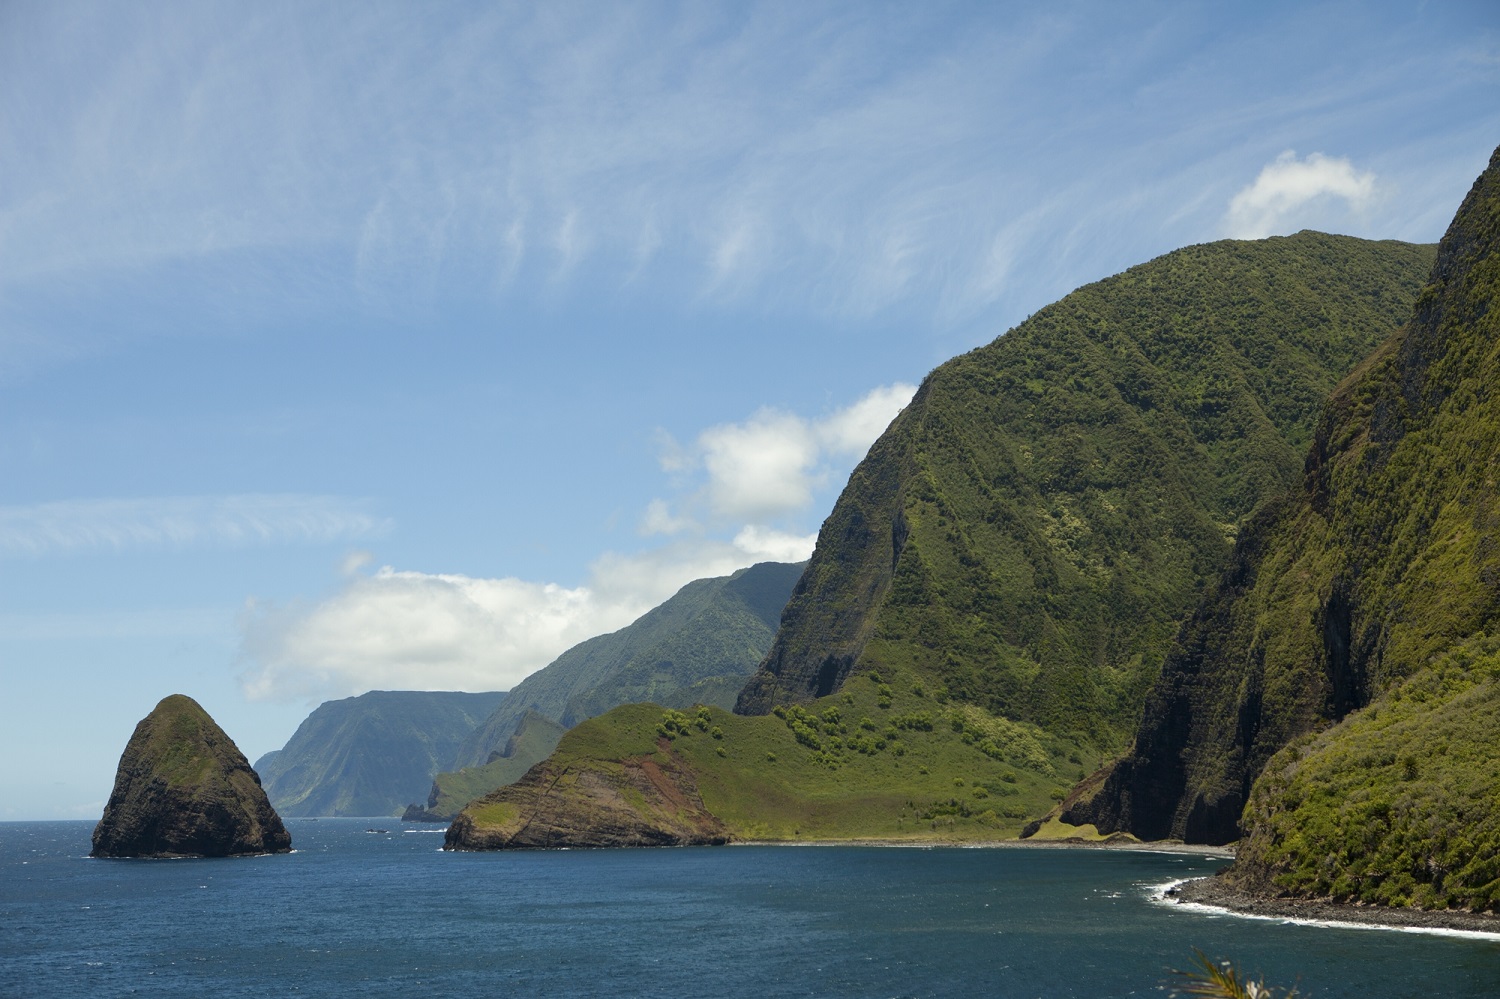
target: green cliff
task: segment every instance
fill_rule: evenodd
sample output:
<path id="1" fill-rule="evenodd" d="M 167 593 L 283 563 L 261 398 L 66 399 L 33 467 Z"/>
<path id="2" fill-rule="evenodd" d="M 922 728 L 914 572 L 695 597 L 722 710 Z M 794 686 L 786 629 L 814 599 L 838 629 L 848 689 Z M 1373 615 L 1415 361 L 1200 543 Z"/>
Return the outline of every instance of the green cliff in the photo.
<path id="1" fill-rule="evenodd" d="M 1376 902 L 1494 909 L 1500 902 L 1500 749 L 1496 746 L 1500 618 L 1500 327 L 1493 305 L 1500 282 L 1500 155 L 1499 150 L 1453 219 L 1410 321 L 1343 383 L 1328 404 L 1310 449 L 1300 489 L 1247 531 L 1230 571 L 1189 621 L 1152 694 L 1133 751 L 1113 768 L 1093 801 L 1080 801 L 1072 816 L 1149 838 L 1225 841 L 1244 834 L 1231 881 L 1258 890 Z"/>
<path id="2" fill-rule="evenodd" d="M 1432 261 L 1433 248 L 1304 232 L 1292 237 L 1187 247 L 1072 293 L 995 341 L 938 367 L 853 474 L 826 523 L 769 655 L 738 699 L 737 712 L 752 713 L 834 692 L 856 671 L 901 668 L 923 673 L 933 687 L 1001 716 L 1076 736 L 1101 747 L 1124 746 L 1179 623 L 1227 561 L 1235 535 L 1258 506 L 1295 483 L 1322 403 L 1338 380 L 1405 319 Z"/>
<path id="3" fill-rule="evenodd" d="M 165 697 L 135 729 L 122 754 L 112 794 L 93 833 L 92 856 L 116 858 L 137 857 L 220 857 L 286 852 L 292 847 L 290 837 L 241 751 L 195 700 L 181 694 Z"/>
<path id="4" fill-rule="evenodd" d="M 452 765 L 461 742 L 504 700 L 504 693 L 401 691 L 371 691 L 362 695 L 323 703 L 304 720 L 282 750 L 266 754 L 255 764 L 268 796 L 279 811 L 286 816 L 398 816 L 407 803 L 424 796 L 437 772 Z"/>
<path id="5" fill-rule="evenodd" d="M 1046 810 L 1066 786 L 1097 764 L 1097 757 L 1082 756 L 1074 745 L 1031 725 L 995 718 L 977 706 L 941 701 L 906 674 L 863 674 L 836 694 L 764 716 L 740 716 L 712 706 L 682 711 L 649 704 L 624 705 L 569 730 L 552 755 L 517 782 L 467 804 L 450 829 L 447 846 L 455 849 L 627 845 L 680 845 L 737 840 L 814 841 L 872 837 L 919 842 L 975 842 L 1015 837 L 1028 817 Z"/>
<path id="6" fill-rule="evenodd" d="M 1295 483 L 1326 392 L 1408 315 L 1433 258 L 1433 248 L 1303 233 L 1294 237 L 1190 247 L 1079 290 L 991 344 L 937 368 L 852 475 L 786 608 L 772 649 L 737 699 L 736 715 L 671 713 L 653 706 L 624 707 L 580 726 L 520 785 L 472 803 L 455 826 L 458 847 L 529 845 L 519 831 L 542 816 L 554 844 L 587 845 L 592 811 L 608 800 L 604 825 L 622 829 L 618 808 L 643 789 L 626 776 L 630 761 L 652 758 L 661 774 L 676 775 L 731 838 L 880 837 L 967 840 L 1013 836 L 1095 766 L 1100 750 L 1123 746 L 1180 621 L 1229 558 L 1234 538 L 1267 502 Z M 636 837 L 681 836 L 642 798 Z"/>

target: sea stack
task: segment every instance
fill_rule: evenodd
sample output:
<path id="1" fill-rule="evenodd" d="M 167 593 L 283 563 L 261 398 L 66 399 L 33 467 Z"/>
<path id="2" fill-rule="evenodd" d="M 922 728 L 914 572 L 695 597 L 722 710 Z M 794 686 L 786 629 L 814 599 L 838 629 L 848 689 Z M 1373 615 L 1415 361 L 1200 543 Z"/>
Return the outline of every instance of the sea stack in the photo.
<path id="1" fill-rule="evenodd" d="M 271 805 L 254 770 L 230 738 L 194 699 L 177 693 L 163 699 L 136 728 L 121 757 L 113 791 L 93 835 L 92 856 L 114 858 L 220 857 L 289 852 L 292 843 L 279 815 Z"/>

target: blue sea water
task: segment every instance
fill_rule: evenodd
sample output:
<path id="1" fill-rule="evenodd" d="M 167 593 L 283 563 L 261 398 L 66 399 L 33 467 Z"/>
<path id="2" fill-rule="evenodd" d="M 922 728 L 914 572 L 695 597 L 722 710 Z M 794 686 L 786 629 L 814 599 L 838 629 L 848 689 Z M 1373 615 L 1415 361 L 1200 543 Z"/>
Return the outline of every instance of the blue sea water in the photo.
<path id="1" fill-rule="evenodd" d="M 623 997 L 907 996 L 1094 997 L 1167 994 L 1197 948 L 1312 997 L 1500 996 L 1500 940 L 1305 926 L 1194 912 L 1150 900 L 1156 885 L 1214 871 L 1223 861 L 1192 855 L 1041 849 L 768 847 L 451 854 L 440 853 L 441 830 L 382 820 L 290 820 L 293 854 L 230 860 L 112 861 L 87 859 L 91 822 L 0 823 L 0 996 L 379 996 L 409 994 Z"/>

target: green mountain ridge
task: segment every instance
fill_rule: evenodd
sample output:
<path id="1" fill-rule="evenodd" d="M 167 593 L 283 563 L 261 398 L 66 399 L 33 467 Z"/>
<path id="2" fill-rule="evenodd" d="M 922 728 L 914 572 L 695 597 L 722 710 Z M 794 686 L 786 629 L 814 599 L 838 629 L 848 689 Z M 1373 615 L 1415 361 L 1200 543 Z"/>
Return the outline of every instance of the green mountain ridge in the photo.
<path id="1" fill-rule="evenodd" d="M 674 826 L 658 802 L 680 799 L 631 775 L 659 775 L 740 838 L 859 837 L 970 839 L 1014 835 L 1093 768 L 1101 750 L 1122 748 L 1181 619 L 1228 560 L 1241 525 L 1295 482 L 1324 397 L 1343 376 L 1411 312 L 1434 248 L 1304 232 L 1292 237 L 1189 247 L 1078 290 L 990 344 L 936 368 L 852 475 L 784 612 L 772 649 L 740 694 L 732 721 L 660 712 L 655 730 L 641 716 L 661 708 L 617 709 L 576 729 L 518 785 L 471 803 L 460 818 L 457 849 L 527 844 L 519 831 L 545 812 L 552 845 L 585 845 L 601 814 L 612 834 L 647 842 L 697 835 Z M 635 806 L 639 827 L 620 825 Z"/>
<path id="2" fill-rule="evenodd" d="M 1080 755 L 1078 747 L 1029 725 L 997 719 L 976 706 L 939 702 L 908 675 L 864 675 L 833 695 L 764 716 L 741 716 L 708 706 L 685 712 L 650 704 L 626 704 L 569 730 L 552 754 L 514 783 L 467 804 L 451 825 L 444 848 L 466 850 L 654 845 L 704 845 L 732 840 L 811 841 L 873 838 L 919 842 L 982 842 L 1015 837 L 1028 817 L 1040 813 L 1099 758 Z"/>
<path id="3" fill-rule="evenodd" d="M 750 713 L 832 692 L 858 670 L 916 668 L 949 693 L 1005 717 L 1075 734 L 1100 746 L 1123 746 L 1179 623 L 1226 562 L 1239 527 L 1259 505 L 1294 484 L 1322 402 L 1338 380 L 1406 318 L 1432 260 L 1433 248 L 1304 232 L 1291 237 L 1190 246 L 1073 292 L 998 339 L 937 368 L 855 471 L 831 514 L 766 661 L 741 694 L 736 711 Z"/>
<path id="4" fill-rule="evenodd" d="M 274 806 L 288 817 L 399 815 L 407 803 L 424 795 L 437 772 L 451 765 L 460 744 L 507 695 L 499 692 L 479 693 L 412 691 L 371 691 L 358 696 L 323 703 L 304 720 L 283 749 L 262 755 L 255 767 Z"/>
<path id="5" fill-rule="evenodd" d="M 1499 149 L 1453 219 L 1410 321 L 1351 375 L 1329 401 L 1307 457 L 1302 486 L 1246 534 L 1231 569 L 1189 621 L 1148 703 L 1133 751 L 1110 770 L 1099 793 L 1064 817 L 1149 838 L 1174 837 L 1213 842 L 1244 836 L 1230 880 L 1261 891 L 1377 902 L 1495 910 L 1499 906 L 1500 750 L 1496 748 L 1496 635 L 1500 633 L 1500 328 L 1493 305 L 1500 281 L 1500 153 Z"/>

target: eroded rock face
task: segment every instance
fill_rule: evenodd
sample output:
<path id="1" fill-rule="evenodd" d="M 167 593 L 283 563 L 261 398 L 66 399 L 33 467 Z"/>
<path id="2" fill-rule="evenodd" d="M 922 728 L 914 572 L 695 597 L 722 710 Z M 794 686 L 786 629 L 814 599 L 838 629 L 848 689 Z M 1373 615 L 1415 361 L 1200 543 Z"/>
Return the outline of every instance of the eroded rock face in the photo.
<path id="1" fill-rule="evenodd" d="M 724 824 L 705 808 L 689 770 L 679 767 L 665 744 L 660 755 L 630 758 L 619 762 L 593 761 L 556 765 L 549 761 L 537 765 L 517 783 L 500 789 L 468 805 L 456 818 L 445 837 L 445 850 L 485 850 L 531 848 L 715 845 L 730 841 Z"/>
<path id="2" fill-rule="evenodd" d="M 137 726 L 121 757 L 113 791 L 93 837 L 93 857 L 217 857 L 289 852 L 292 841 L 244 755 L 196 701 L 182 694 L 164 698 Z"/>

